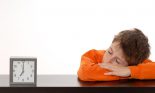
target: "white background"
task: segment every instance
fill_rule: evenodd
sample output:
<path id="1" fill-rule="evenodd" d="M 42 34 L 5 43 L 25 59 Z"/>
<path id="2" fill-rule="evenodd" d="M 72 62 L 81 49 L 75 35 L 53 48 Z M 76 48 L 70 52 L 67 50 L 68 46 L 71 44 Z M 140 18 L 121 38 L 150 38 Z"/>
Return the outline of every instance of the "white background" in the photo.
<path id="1" fill-rule="evenodd" d="M 151 53 L 150 59 L 154 61 L 155 59 L 155 42 L 154 38 L 155 34 L 155 0 L 0 0 L 0 74 L 9 74 L 9 60 L 10 56 L 32 56 L 37 57 L 38 61 L 38 74 L 76 74 L 80 63 L 80 58 L 83 53 L 91 49 L 104 49 L 108 48 L 112 40 L 114 35 L 120 31 L 136 27 L 142 30 L 148 37 L 150 42 L 152 55 Z"/>

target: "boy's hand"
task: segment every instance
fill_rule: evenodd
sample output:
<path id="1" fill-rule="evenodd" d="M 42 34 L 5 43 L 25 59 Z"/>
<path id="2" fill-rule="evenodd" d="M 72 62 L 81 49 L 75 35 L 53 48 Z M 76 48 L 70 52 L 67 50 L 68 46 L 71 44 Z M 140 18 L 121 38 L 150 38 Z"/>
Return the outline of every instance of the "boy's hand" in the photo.
<path id="1" fill-rule="evenodd" d="M 114 65 L 110 63 L 99 63 L 98 65 L 102 68 L 104 68 L 109 70 L 111 71 L 103 74 L 106 75 L 112 75 L 119 76 L 126 77 L 130 76 L 131 73 L 129 68 L 127 67 L 116 65 Z"/>

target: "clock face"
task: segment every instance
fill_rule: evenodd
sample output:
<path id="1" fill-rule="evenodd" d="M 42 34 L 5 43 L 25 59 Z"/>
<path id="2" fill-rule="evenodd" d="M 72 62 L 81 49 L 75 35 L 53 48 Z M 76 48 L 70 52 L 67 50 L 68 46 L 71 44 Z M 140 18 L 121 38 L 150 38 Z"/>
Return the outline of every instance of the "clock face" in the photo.
<path id="1" fill-rule="evenodd" d="M 33 61 L 13 61 L 13 66 L 12 64 L 13 68 L 12 66 L 13 70 L 13 82 L 32 82 L 33 83 L 34 82 L 34 78 L 35 72 L 34 74 L 35 66 L 35 62 Z"/>

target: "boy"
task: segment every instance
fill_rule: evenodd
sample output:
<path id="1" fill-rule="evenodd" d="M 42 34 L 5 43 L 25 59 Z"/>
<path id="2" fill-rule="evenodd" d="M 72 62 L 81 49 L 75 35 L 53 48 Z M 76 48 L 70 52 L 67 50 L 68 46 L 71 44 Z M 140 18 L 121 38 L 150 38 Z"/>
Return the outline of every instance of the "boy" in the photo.
<path id="1" fill-rule="evenodd" d="M 148 42 L 148 39 L 139 29 L 135 28 L 133 29 L 121 31 L 118 35 L 117 34 L 114 38 L 110 47 L 106 50 L 97 50 L 93 49 L 89 51 L 82 55 L 79 71 L 78 69 L 78 76 L 80 80 L 87 81 L 109 81 L 123 79 L 155 79 L 155 63 L 148 59 L 150 54 L 150 46 Z"/>

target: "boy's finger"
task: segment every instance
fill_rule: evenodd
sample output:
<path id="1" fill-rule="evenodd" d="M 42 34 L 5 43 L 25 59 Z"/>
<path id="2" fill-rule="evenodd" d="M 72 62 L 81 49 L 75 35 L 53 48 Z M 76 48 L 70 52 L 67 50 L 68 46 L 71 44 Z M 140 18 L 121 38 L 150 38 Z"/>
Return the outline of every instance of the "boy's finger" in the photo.
<path id="1" fill-rule="evenodd" d="M 113 72 L 106 72 L 108 73 L 104 73 L 104 75 L 115 75 L 115 73 Z"/>

